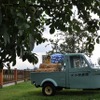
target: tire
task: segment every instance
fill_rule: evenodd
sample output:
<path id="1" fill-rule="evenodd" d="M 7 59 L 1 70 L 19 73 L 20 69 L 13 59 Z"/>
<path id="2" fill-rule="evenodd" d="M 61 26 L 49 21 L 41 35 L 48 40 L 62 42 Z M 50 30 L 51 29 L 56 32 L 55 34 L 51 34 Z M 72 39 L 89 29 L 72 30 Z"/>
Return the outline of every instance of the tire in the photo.
<path id="1" fill-rule="evenodd" d="M 47 96 L 51 96 L 55 95 L 56 91 L 55 86 L 51 83 L 45 83 L 42 88 L 42 91 L 43 95 Z"/>

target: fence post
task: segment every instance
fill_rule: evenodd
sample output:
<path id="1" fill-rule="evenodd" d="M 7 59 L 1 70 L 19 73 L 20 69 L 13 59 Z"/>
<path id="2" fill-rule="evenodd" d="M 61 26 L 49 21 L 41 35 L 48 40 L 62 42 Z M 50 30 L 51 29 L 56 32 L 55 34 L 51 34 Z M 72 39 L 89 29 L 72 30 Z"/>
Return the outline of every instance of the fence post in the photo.
<path id="1" fill-rule="evenodd" d="M 0 69 L 0 88 L 4 87 L 3 86 L 3 69 Z"/>
<path id="2" fill-rule="evenodd" d="M 14 72 L 14 76 L 15 84 L 17 84 L 17 68 L 15 68 Z"/>
<path id="3" fill-rule="evenodd" d="M 26 80 L 26 70 L 24 68 L 24 83 Z"/>

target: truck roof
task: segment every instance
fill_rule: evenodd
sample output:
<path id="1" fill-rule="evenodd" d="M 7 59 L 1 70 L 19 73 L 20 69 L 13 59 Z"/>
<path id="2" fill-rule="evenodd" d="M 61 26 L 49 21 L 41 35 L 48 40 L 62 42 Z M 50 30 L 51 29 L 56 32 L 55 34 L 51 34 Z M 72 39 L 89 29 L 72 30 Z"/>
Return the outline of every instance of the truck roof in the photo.
<path id="1" fill-rule="evenodd" d="M 86 55 L 83 53 L 65 53 L 66 57 L 68 55 L 69 56 L 80 55 Z"/>

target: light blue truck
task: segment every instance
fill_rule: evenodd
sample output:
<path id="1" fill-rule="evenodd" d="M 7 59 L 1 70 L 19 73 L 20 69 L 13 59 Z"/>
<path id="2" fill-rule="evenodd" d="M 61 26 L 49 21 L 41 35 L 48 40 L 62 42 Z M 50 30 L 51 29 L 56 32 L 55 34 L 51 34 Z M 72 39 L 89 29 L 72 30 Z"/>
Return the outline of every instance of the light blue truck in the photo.
<path id="1" fill-rule="evenodd" d="M 42 87 L 42 91 L 43 95 L 49 96 L 54 95 L 55 95 L 56 91 L 59 90 L 64 89 L 62 88 L 69 89 L 96 89 L 100 88 L 100 68 L 93 65 L 89 57 L 82 53 L 69 53 L 67 54 L 68 53 L 64 54 L 64 59 L 62 64 L 61 71 L 53 72 L 32 72 L 31 75 L 31 82 L 33 85 L 34 83 L 36 87 Z"/>

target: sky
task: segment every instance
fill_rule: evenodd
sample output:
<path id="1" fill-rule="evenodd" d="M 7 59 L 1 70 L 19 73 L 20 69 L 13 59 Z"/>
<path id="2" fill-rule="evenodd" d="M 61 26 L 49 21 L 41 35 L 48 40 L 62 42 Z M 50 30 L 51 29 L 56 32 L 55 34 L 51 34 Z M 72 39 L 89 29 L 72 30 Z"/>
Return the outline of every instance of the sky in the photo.
<path id="1" fill-rule="evenodd" d="M 35 67 L 39 67 L 40 63 L 42 63 L 42 55 L 45 55 L 47 51 L 48 51 L 52 48 L 50 46 L 46 47 L 44 46 L 48 43 L 44 43 L 42 44 L 41 44 L 35 47 L 35 49 L 33 51 L 36 53 L 39 60 L 38 64 L 34 65 L 29 63 L 28 61 L 22 62 L 22 60 L 18 58 L 17 57 L 17 61 L 16 66 L 15 66 L 11 68 L 24 69 L 28 69 L 26 68 L 31 69 L 33 69 Z M 93 52 L 93 56 L 91 57 L 93 62 L 96 63 L 97 63 L 97 59 L 100 57 L 99 52 L 100 54 L 100 44 L 96 44 L 95 47 L 94 51 Z"/>
<path id="2" fill-rule="evenodd" d="M 29 63 L 28 60 L 27 60 L 23 62 L 22 61 L 21 59 L 17 57 L 16 60 L 17 61 L 15 66 L 11 67 L 13 70 L 14 68 L 21 69 L 33 69 L 35 67 L 39 67 L 40 63 L 42 63 L 42 55 L 45 55 L 47 51 L 48 52 L 51 48 L 51 46 L 47 44 L 51 44 L 48 42 L 44 42 L 46 43 L 39 44 L 37 47 L 36 45 L 32 52 L 36 53 L 39 61 L 38 64 L 34 65 Z M 47 39 L 53 38 L 53 35 L 50 35 L 49 32 L 49 28 L 47 27 L 43 33 L 43 37 L 49 38 Z M 46 46 L 47 45 L 49 46 Z"/>
<path id="3" fill-rule="evenodd" d="M 45 42 L 45 43 L 40 44 L 33 49 L 33 52 L 36 53 L 39 60 L 38 64 L 34 65 L 29 63 L 27 60 L 25 62 L 21 62 L 23 61 L 17 57 L 16 61 L 17 59 L 17 61 L 16 65 L 13 67 L 12 66 L 12 70 L 14 68 L 21 69 L 33 69 L 35 67 L 39 67 L 40 63 L 42 63 L 42 55 L 43 55 L 47 54 L 45 53 L 51 50 L 51 46 L 50 45 L 46 46 L 47 44 L 51 44 L 49 42 Z M 100 44 L 96 44 L 95 47 L 94 51 L 93 52 L 93 56 L 91 57 L 93 62 L 96 63 L 98 58 L 100 57 L 99 53 L 100 51 Z M 49 34 L 49 29 L 48 28 L 44 31 L 43 35 L 44 37 L 53 38 L 54 38 L 54 36 Z"/>
<path id="4" fill-rule="evenodd" d="M 44 42 L 46 43 L 39 44 L 37 47 L 36 45 L 32 52 L 36 53 L 38 58 L 39 59 L 38 64 L 34 65 L 29 63 L 27 60 L 23 62 L 22 61 L 21 59 L 17 57 L 16 60 L 17 61 L 15 66 L 10 68 L 15 69 L 13 68 L 22 69 L 28 69 L 26 68 L 31 69 L 33 69 L 35 67 L 39 67 L 40 63 L 42 63 L 42 55 L 43 55 L 47 54 L 45 53 L 51 50 L 51 46 L 47 44 L 51 44 L 48 42 Z M 100 44 L 96 44 L 95 47 L 94 51 L 93 52 L 93 56 L 91 57 L 93 62 L 96 63 L 97 63 L 97 60 L 100 56 L 99 54 L 100 50 Z M 54 34 L 52 35 L 51 36 L 49 32 L 49 28 L 47 25 L 46 28 L 43 33 L 43 37 L 45 37 L 49 39 L 52 38 L 54 38 Z M 93 15 L 92 14 L 93 18 L 97 18 L 98 19 L 97 15 Z M 100 34 L 100 31 L 99 32 Z M 47 45 L 49 46 L 46 46 Z"/>
<path id="5" fill-rule="evenodd" d="M 33 69 L 35 67 L 39 67 L 40 63 L 42 63 L 42 55 L 43 55 L 47 54 L 45 53 L 51 50 L 51 46 L 50 45 L 46 46 L 46 45 L 51 43 L 47 42 L 49 43 L 46 42 L 41 44 L 37 46 L 36 45 L 32 52 L 36 53 L 39 60 L 38 64 L 34 65 L 29 63 L 27 60 L 23 62 L 22 61 L 21 59 L 17 57 L 16 59 L 17 61 L 16 65 L 13 67 L 11 68 L 24 69 L 28 69 L 26 68 Z M 92 59 L 94 63 L 97 62 L 98 57 L 100 57 L 99 53 L 100 51 L 100 44 L 96 44 L 95 46 L 95 50 L 94 48 Z M 49 32 L 49 27 L 46 26 L 46 28 L 44 32 L 43 33 L 43 37 L 45 37 L 49 39 L 52 38 L 54 38 L 54 35 L 50 35 Z M 92 15 L 93 20 L 94 18 L 98 18 L 96 19 L 100 18 L 95 14 L 95 15 L 91 13 Z M 77 11 L 75 7 L 73 10 L 73 11 Z M 77 12 L 76 13 L 77 15 Z"/>

